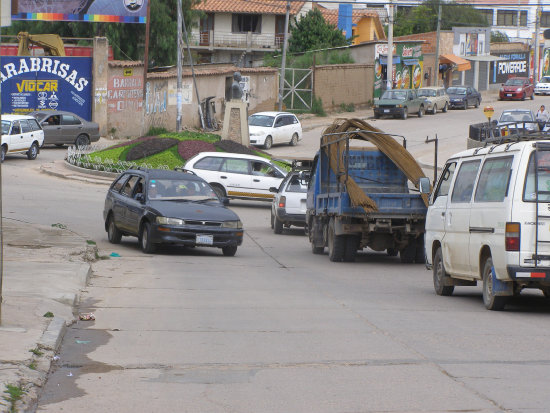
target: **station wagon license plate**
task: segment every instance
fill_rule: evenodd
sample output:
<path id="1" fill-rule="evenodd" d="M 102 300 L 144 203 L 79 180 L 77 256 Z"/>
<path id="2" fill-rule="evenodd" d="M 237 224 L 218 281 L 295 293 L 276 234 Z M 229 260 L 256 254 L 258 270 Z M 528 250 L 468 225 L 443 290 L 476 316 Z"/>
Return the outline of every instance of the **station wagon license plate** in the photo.
<path id="1" fill-rule="evenodd" d="M 196 242 L 197 244 L 208 245 L 213 245 L 213 235 L 203 235 L 200 234 L 196 235 Z"/>

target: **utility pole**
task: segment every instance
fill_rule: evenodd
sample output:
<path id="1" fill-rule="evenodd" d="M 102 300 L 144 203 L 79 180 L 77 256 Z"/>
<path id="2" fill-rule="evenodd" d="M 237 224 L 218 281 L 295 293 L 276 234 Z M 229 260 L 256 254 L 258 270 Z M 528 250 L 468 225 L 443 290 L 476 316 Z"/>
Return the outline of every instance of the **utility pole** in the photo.
<path id="1" fill-rule="evenodd" d="M 282 112 L 283 100 L 284 82 L 285 78 L 286 62 L 286 58 L 288 39 L 289 14 L 290 12 L 290 0 L 287 0 L 284 29 L 283 48 L 282 61 L 280 77 L 279 82 L 279 93 L 278 110 Z"/>
<path id="2" fill-rule="evenodd" d="M 147 4 L 146 30 L 145 39 L 144 65 L 143 82 L 143 94 L 142 98 L 145 103 L 146 100 L 146 90 L 147 78 L 149 54 L 149 47 L 150 25 L 150 1 L 148 1 Z"/>
<path id="3" fill-rule="evenodd" d="M 539 3 L 536 10 L 535 31 L 535 37 L 534 44 L 535 50 L 534 49 L 533 81 L 535 85 L 538 80 L 539 75 L 538 71 L 539 67 L 539 33 L 540 29 L 541 7 Z"/>
<path id="4" fill-rule="evenodd" d="M 193 82 L 194 87 L 197 100 L 199 114 L 201 126 L 204 130 L 205 127 L 205 122 L 203 114 L 200 100 L 199 93 L 197 86 L 192 56 L 189 44 L 188 34 L 186 28 L 185 20 L 186 19 L 182 18 L 182 24 L 186 42 L 192 74 Z"/>
<path id="5" fill-rule="evenodd" d="M 388 18 L 389 22 L 388 33 L 388 42 L 387 63 L 387 89 L 393 89 L 393 22 L 393 0 L 390 0 L 389 5 L 389 13 Z"/>
<path id="6" fill-rule="evenodd" d="M 518 0 L 518 4 L 517 21 L 517 38 L 519 42 L 520 36 L 520 30 L 521 12 L 521 0 Z"/>
<path id="7" fill-rule="evenodd" d="M 440 41 L 440 31 L 441 23 L 442 7 L 441 0 L 439 2 L 438 9 L 437 26 L 436 39 L 435 62 L 435 87 L 439 86 L 439 63 Z"/>
<path id="8" fill-rule="evenodd" d="M 182 0 L 177 0 L 177 65 L 177 107 L 176 128 L 176 132 L 180 132 L 181 128 L 182 112 L 182 51 L 183 47 L 182 30 Z M 200 107 L 200 101 L 199 104 Z"/>

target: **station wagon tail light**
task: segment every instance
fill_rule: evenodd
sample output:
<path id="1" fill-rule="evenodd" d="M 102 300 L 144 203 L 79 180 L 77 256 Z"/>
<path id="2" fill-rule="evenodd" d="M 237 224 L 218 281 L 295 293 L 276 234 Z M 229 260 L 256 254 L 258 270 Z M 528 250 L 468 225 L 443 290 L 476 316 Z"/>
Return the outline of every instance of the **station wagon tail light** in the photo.
<path id="1" fill-rule="evenodd" d="M 508 222 L 505 228 L 505 251 L 519 251 L 520 247 L 520 223 Z"/>
<path id="2" fill-rule="evenodd" d="M 286 198 L 285 196 L 281 196 L 278 203 L 278 207 L 283 208 L 286 206 Z"/>

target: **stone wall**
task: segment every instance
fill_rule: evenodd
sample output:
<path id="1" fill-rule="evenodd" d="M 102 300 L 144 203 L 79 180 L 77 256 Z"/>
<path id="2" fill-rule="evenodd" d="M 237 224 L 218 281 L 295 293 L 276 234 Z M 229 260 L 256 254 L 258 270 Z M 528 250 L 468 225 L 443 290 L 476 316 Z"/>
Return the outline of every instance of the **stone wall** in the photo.
<path id="1" fill-rule="evenodd" d="M 336 65 L 316 66 L 314 74 L 314 96 L 322 99 L 323 107 L 327 110 L 331 110 L 337 108 L 342 104 L 353 104 L 359 107 L 373 102 L 374 64 L 343 64 L 341 65 Z"/>

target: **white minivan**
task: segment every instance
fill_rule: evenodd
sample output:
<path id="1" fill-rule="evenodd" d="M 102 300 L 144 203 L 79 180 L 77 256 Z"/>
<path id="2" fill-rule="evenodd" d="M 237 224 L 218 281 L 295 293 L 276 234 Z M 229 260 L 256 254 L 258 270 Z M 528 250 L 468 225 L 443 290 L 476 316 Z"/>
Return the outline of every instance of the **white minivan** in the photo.
<path id="1" fill-rule="evenodd" d="M 476 285 L 478 280 L 483 282 L 483 302 L 489 310 L 502 310 L 509 296 L 517 294 L 524 288 L 539 288 L 546 297 L 550 297 L 550 140 L 509 142 L 465 151 L 452 156 L 446 163 L 431 196 L 426 221 L 425 243 L 428 267 L 433 270 L 434 289 L 438 295 L 452 295 L 455 286 Z"/>

